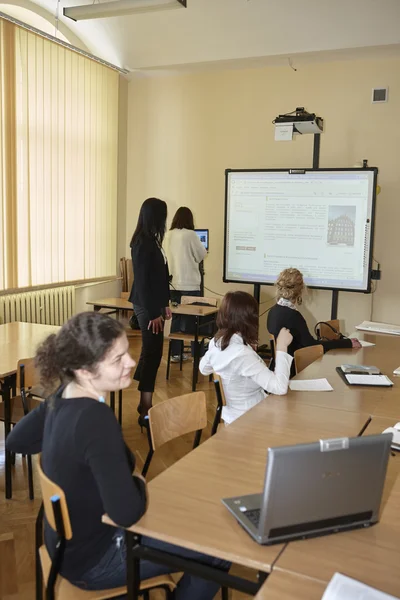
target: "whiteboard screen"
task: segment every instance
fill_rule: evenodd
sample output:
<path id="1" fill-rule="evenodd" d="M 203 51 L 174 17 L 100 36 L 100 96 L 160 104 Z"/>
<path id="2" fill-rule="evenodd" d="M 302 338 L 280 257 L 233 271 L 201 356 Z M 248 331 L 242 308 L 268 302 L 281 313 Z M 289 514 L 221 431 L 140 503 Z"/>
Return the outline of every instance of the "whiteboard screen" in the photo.
<path id="1" fill-rule="evenodd" d="M 226 170 L 225 239 L 224 281 L 230 282 L 272 284 L 283 269 L 296 266 L 303 274 L 306 284 L 311 287 L 366 292 L 370 292 L 370 275 L 372 263 L 373 229 L 377 168 L 364 169 L 288 170 Z"/>

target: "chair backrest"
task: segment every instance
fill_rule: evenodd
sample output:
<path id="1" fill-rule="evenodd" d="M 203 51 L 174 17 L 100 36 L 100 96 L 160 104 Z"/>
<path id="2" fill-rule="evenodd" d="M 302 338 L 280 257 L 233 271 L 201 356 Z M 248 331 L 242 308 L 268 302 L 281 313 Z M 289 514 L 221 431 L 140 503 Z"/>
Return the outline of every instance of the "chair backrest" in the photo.
<path id="1" fill-rule="evenodd" d="M 40 382 L 39 374 L 35 366 L 34 362 L 34 358 L 27 358 L 25 359 L 19 359 L 17 366 L 17 388 L 21 389 L 22 388 L 26 390 L 38 385 Z"/>
<path id="2" fill-rule="evenodd" d="M 57 531 L 57 527 L 54 512 L 52 498 L 58 497 L 60 501 L 61 514 L 64 528 L 64 534 L 66 539 L 69 540 L 72 538 L 72 531 L 67 504 L 64 492 L 61 487 L 56 484 L 45 475 L 41 467 L 40 459 L 38 462 L 38 468 L 41 491 L 45 514 L 50 527 L 55 531 Z"/>
<path id="3" fill-rule="evenodd" d="M 181 299 L 181 304 L 183 305 L 187 305 L 197 303 L 208 304 L 206 305 L 217 307 L 218 303 L 218 299 L 216 298 L 209 297 L 187 296 L 182 296 Z"/>
<path id="4" fill-rule="evenodd" d="M 272 356 L 275 358 L 276 356 L 276 342 L 275 338 L 273 334 L 269 334 L 269 338 L 270 342 Z"/>
<path id="5" fill-rule="evenodd" d="M 324 354 L 324 350 L 321 344 L 305 347 L 295 351 L 294 354 L 294 358 L 296 373 L 300 372 L 323 355 Z"/>
<path id="6" fill-rule="evenodd" d="M 322 339 L 331 340 L 335 340 L 340 338 L 340 324 L 339 320 L 335 319 L 324 322 L 321 322 L 318 327 L 319 331 L 319 334 Z M 335 331 L 338 332 L 339 333 L 335 333 Z"/>
<path id="7" fill-rule="evenodd" d="M 121 292 L 121 297 L 120 295 L 121 299 L 123 299 L 128 300 L 130 295 L 130 292 Z"/>
<path id="8" fill-rule="evenodd" d="M 221 406 L 226 406 L 226 400 L 223 386 L 222 379 L 218 374 L 214 372 L 213 375 L 213 380 L 216 392 L 216 393 L 218 404 L 221 404 Z"/>
<path id="9" fill-rule="evenodd" d="M 153 406 L 148 412 L 152 445 L 154 450 L 171 440 L 181 436 L 187 433 L 204 429 L 207 424 L 206 397 L 204 392 L 199 391 L 172 398 Z"/>

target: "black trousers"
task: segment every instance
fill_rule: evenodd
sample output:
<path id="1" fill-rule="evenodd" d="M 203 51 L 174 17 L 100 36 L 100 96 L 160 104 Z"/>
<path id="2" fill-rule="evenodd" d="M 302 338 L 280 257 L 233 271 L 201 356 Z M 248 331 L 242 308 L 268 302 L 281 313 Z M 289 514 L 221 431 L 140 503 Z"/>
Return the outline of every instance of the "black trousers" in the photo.
<path id="1" fill-rule="evenodd" d="M 134 310 L 138 320 L 142 336 L 142 346 L 141 353 L 134 376 L 134 379 L 139 382 L 138 390 L 145 392 L 154 392 L 156 375 L 160 364 L 163 352 L 163 348 L 164 336 L 163 332 L 155 334 L 148 327 L 150 319 L 148 312 L 144 307 L 134 305 Z"/>

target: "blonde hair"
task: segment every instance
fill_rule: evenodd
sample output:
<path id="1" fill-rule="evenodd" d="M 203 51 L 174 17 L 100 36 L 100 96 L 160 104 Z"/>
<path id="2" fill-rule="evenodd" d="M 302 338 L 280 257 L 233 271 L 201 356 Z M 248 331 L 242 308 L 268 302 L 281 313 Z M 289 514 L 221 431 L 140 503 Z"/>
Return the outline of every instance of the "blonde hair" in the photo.
<path id="1" fill-rule="evenodd" d="M 297 268 L 289 268 L 282 271 L 278 276 L 276 281 L 277 297 L 278 299 L 283 298 L 292 302 L 300 304 L 302 303 L 302 293 L 305 287 L 302 274 Z"/>

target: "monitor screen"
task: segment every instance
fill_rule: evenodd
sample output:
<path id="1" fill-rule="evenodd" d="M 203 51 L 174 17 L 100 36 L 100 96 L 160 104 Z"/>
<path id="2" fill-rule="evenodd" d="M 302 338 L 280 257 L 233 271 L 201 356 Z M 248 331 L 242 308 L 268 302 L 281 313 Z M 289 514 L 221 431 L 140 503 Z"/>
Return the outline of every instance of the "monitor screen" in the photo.
<path id="1" fill-rule="evenodd" d="M 372 263 L 373 232 L 377 168 L 356 169 L 286 170 L 226 170 L 225 245 L 224 280 L 231 282 L 273 284 L 281 270 L 294 266 L 303 273 L 306 284 L 311 287 L 369 292 Z"/>
<path id="2" fill-rule="evenodd" d="M 195 229 L 195 231 L 200 241 L 203 245 L 208 252 L 209 246 L 209 230 L 207 229 Z"/>

